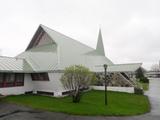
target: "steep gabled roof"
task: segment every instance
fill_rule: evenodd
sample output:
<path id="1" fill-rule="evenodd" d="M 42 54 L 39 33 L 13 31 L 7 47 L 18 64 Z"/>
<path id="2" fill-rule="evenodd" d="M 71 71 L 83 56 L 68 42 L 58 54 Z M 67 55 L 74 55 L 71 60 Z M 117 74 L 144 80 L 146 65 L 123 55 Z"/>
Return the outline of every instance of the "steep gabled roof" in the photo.
<path id="1" fill-rule="evenodd" d="M 85 50 L 90 51 L 94 50 L 94 49 L 76 40 L 65 35 L 50 28 L 43 25 L 40 25 L 37 30 L 32 39 L 26 50 L 28 50 L 32 48 L 37 46 L 39 44 L 37 43 L 41 41 L 40 40 L 45 33 L 47 33 L 49 37 L 50 37 L 54 44 L 55 43 L 59 45 L 59 46 L 63 46 L 63 48 L 66 44 L 67 46 L 72 45 L 70 46 L 75 45 L 76 47 L 80 47 L 84 49 L 85 47 Z"/>
<path id="2" fill-rule="evenodd" d="M 46 33 L 42 27 L 41 25 L 40 25 L 32 38 L 31 41 L 26 49 L 26 51 L 35 47 L 47 44 L 50 44 L 55 43 L 50 37 L 50 36 L 44 34 Z M 39 45 L 39 44 L 44 38 L 45 42 L 46 41 L 48 42 Z M 47 38 L 48 39 L 45 38 L 46 36 Z"/>
<path id="3" fill-rule="evenodd" d="M 48 68 L 47 67 L 43 67 L 44 64 L 46 64 L 45 66 L 47 66 L 47 64 L 55 64 L 56 63 L 58 67 L 55 69 L 61 69 L 61 70 L 70 65 L 77 64 L 82 64 L 88 67 L 92 66 L 92 67 L 96 65 L 94 64 L 104 64 L 104 63 L 109 65 L 113 64 L 109 59 L 105 57 L 104 51 L 103 45 L 101 33 L 100 31 L 99 34 L 97 45 L 97 48 L 95 49 L 92 48 L 69 37 L 51 29 L 43 25 L 40 25 L 38 29 L 32 39 L 25 52 L 19 56 L 17 57 L 27 57 L 25 58 L 32 67 L 33 65 L 34 70 L 43 69 L 45 70 Z M 51 55 L 57 58 L 53 61 L 48 62 L 46 63 L 40 64 L 38 68 L 38 62 L 39 61 L 34 60 L 36 53 L 38 57 L 38 54 L 42 56 L 44 56 L 46 54 L 51 54 L 49 53 L 43 53 L 44 55 L 41 53 L 45 51 L 39 51 L 42 46 L 43 49 L 43 46 L 47 46 L 50 45 L 48 46 L 56 45 L 56 50 L 57 56 L 53 55 Z M 40 58 L 40 56 L 39 57 L 40 60 L 41 58 L 44 62 L 46 57 L 44 57 Z M 37 52 L 36 52 L 31 49 L 35 49 L 36 47 Z M 43 42 L 46 40 L 48 40 L 48 42 Z M 38 44 L 41 42 L 43 44 Z M 50 69 L 50 68 L 47 69 L 51 70 Z M 44 38 L 46 37 L 47 39 Z"/>
<path id="4" fill-rule="evenodd" d="M 39 26 L 43 28 L 43 29 L 52 39 L 54 41 L 58 44 L 63 46 L 66 45 L 73 45 L 71 44 L 75 45 L 85 48 L 85 49 L 91 51 L 89 50 L 94 50 L 94 48 L 92 48 L 74 39 L 65 35 L 50 28 L 43 25 L 41 25 Z"/>

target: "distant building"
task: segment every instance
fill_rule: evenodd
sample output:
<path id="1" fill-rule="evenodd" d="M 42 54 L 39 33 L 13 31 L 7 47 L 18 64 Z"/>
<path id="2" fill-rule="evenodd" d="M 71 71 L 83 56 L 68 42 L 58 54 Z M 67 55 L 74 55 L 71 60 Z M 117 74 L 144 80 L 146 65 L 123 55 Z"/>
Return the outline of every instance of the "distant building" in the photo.
<path id="1" fill-rule="evenodd" d="M 160 71 L 148 71 L 147 73 L 146 71 L 146 76 L 152 78 L 160 78 Z"/>
<path id="2" fill-rule="evenodd" d="M 146 72 L 146 75 L 147 77 L 160 78 L 160 60 L 158 64 L 155 64 L 152 66 L 150 71 Z"/>

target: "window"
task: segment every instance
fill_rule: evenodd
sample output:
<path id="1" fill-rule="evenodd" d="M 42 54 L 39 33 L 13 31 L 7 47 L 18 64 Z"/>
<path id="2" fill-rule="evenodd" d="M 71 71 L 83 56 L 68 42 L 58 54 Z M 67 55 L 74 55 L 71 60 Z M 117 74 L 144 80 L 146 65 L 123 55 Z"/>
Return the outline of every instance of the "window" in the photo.
<path id="1" fill-rule="evenodd" d="M 9 73 L 5 73 L 4 76 L 4 86 L 6 87 L 10 87 L 14 86 L 15 82 L 15 74 Z"/>
<path id="2" fill-rule="evenodd" d="M 4 74 L 2 73 L 0 73 L 0 87 L 4 86 L 3 85 L 3 80 Z"/>
<path id="3" fill-rule="evenodd" d="M 17 74 L 11 73 L 0 73 L 0 85 L 1 89 L 3 87 L 10 87 L 19 86 L 23 86 L 24 84 L 24 74 L 22 73 L 15 73 Z"/>
<path id="4" fill-rule="evenodd" d="M 31 76 L 33 81 L 49 81 L 48 73 L 32 73 Z"/>
<path id="5" fill-rule="evenodd" d="M 15 76 L 15 82 L 16 86 L 23 86 L 24 84 L 24 74 L 22 73 L 16 73 Z"/>

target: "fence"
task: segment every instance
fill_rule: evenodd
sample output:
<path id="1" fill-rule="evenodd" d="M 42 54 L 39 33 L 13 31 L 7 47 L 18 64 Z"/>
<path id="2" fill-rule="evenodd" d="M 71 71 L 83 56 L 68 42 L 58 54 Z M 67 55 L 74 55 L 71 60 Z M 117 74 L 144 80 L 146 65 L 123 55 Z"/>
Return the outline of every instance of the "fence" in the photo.
<path id="1" fill-rule="evenodd" d="M 107 90 L 112 91 L 124 92 L 129 93 L 134 93 L 134 87 L 113 87 L 109 86 L 108 88 L 107 86 Z M 91 89 L 96 90 L 105 90 L 105 86 L 90 86 Z"/>

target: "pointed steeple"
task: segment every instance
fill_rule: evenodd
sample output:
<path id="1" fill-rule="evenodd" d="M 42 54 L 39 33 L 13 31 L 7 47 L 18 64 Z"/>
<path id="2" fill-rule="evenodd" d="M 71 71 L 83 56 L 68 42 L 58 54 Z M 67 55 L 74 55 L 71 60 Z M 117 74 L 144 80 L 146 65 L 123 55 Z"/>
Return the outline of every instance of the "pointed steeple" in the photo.
<path id="1" fill-rule="evenodd" d="M 105 53 L 103 43 L 101 31 L 101 29 L 99 29 L 98 41 L 97 44 L 96 51 L 101 55 L 105 56 Z"/>

